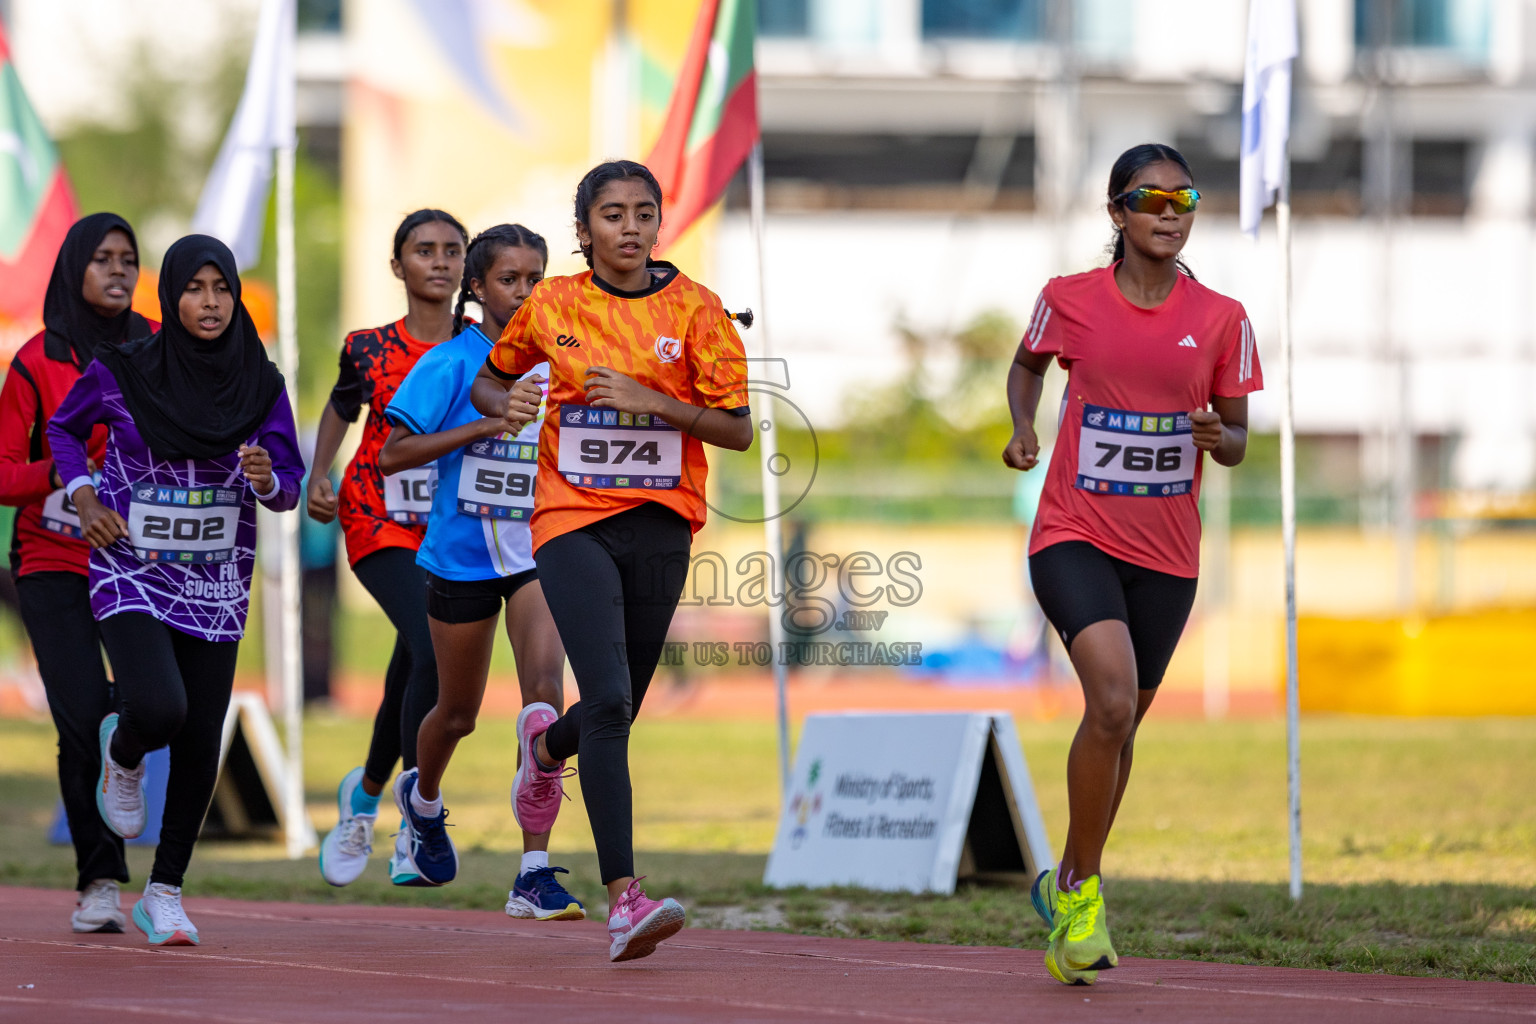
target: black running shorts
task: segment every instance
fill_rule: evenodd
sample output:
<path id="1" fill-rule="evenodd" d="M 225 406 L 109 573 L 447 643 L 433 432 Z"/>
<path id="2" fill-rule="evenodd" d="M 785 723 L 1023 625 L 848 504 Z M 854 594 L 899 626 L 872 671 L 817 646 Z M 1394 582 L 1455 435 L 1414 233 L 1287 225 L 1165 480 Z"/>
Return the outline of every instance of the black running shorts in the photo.
<path id="1" fill-rule="evenodd" d="M 520 588 L 537 578 L 537 570 L 531 568 L 509 576 L 473 581 L 450 580 L 428 572 L 427 609 L 430 618 L 449 624 L 460 624 L 478 622 L 499 615 L 504 601 L 509 601 Z"/>
<path id="2" fill-rule="evenodd" d="M 1139 689 L 1155 689 L 1161 682 L 1189 616 L 1196 594 L 1197 580 L 1141 567 L 1107 554 L 1085 541 L 1064 541 L 1045 548 L 1029 557 L 1030 574 L 1038 603 L 1070 652 L 1073 640 L 1085 628 L 1097 622 L 1112 619 L 1127 623 L 1135 654 Z"/>

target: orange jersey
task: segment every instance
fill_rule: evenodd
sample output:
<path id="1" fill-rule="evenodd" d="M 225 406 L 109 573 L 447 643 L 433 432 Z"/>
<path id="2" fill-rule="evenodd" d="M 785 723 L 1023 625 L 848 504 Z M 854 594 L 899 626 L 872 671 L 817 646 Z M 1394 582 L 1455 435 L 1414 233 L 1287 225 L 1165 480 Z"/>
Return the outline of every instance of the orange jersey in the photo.
<path id="1" fill-rule="evenodd" d="M 490 354 L 489 365 L 503 377 L 519 376 L 546 360 L 551 368 L 547 412 L 540 435 L 538 472 L 531 529 L 535 552 L 545 541 L 651 500 L 679 512 L 698 532 L 706 519 L 705 486 L 708 470 L 703 442 L 654 418 L 590 407 L 583 384 L 589 366 L 607 366 L 656 391 L 690 405 L 746 412 L 748 400 L 743 346 L 718 297 L 666 264 L 653 264 L 654 285 L 636 294 L 618 291 L 588 272 L 542 280 L 516 313 Z"/>

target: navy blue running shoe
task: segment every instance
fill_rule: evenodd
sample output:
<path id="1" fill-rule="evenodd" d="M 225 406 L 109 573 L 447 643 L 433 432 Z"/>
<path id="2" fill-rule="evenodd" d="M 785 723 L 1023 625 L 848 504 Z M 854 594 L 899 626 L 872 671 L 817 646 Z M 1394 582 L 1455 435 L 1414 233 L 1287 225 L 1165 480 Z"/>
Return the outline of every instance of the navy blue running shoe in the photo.
<path id="1" fill-rule="evenodd" d="M 456 851 L 446 831 L 447 808 L 431 819 L 420 815 L 411 805 L 410 797 L 416 786 L 418 774 L 416 768 L 397 775 L 393 789 L 396 804 L 403 818 L 402 835 L 405 841 L 397 845 L 397 857 L 401 857 L 419 876 L 420 884 L 442 885 L 452 881 L 456 877 L 458 862 Z"/>
<path id="2" fill-rule="evenodd" d="M 570 872 L 561 867 L 548 866 L 525 872 L 516 879 L 505 907 L 506 913 L 512 918 L 543 920 L 581 920 L 585 918 L 583 905 L 567 892 L 555 875 Z"/>

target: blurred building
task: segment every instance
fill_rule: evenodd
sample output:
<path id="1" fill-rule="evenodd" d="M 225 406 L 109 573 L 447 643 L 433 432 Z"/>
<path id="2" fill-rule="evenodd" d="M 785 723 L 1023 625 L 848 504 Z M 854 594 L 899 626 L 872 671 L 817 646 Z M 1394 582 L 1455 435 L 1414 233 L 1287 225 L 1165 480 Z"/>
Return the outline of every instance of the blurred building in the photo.
<path id="1" fill-rule="evenodd" d="M 1172 141 L 1190 158 L 1206 200 L 1187 254 L 1202 280 L 1246 303 L 1271 362 L 1276 351 L 1276 250 L 1270 225 L 1256 247 L 1236 231 L 1237 159 L 1247 4 L 1241 0 L 1186 0 L 1175 8 L 1132 0 L 758 0 L 761 34 L 757 55 L 767 177 L 767 331 L 790 364 L 792 394 L 815 425 L 839 423 L 855 390 L 901 373 L 900 326 L 942 335 L 995 308 L 1023 323 L 1045 278 L 1101 264 L 1109 234 L 1102 193 L 1113 157 L 1138 141 Z M 1388 517 L 1392 468 L 1412 458 L 1418 488 L 1528 489 L 1536 461 L 1536 279 L 1531 213 L 1536 194 L 1536 0 L 1298 0 L 1303 24 L 1293 137 L 1298 422 L 1310 445 L 1303 471 L 1359 480 L 1367 521 Z M 351 325 L 398 315 L 400 292 L 386 265 L 393 224 L 414 205 L 444 205 L 476 228 L 500 219 L 522 220 L 550 238 L 554 273 L 571 271 L 569 195 L 581 170 L 603 156 L 642 156 L 665 108 L 669 76 L 685 47 L 694 0 L 300 0 L 299 114 L 307 152 L 341 169 L 345 220 L 343 319 Z M 247 48 L 257 0 L 215 0 L 194 20 L 180 0 L 0 0 L 23 81 L 51 131 L 113 116 L 120 83 L 140 64 L 200 82 Z M 680 258 L 734 308 L 757 300 L 744 178 Z M 178 116 L 185 132 L 216 140 L 220 120 L 191 102 Z M 1255 425 L 1273 430 L 1279 418 L 1273 388 L 1254 400 Z"/>
<path id="2" fill-rule="evenodd" d="M 1175 7 L 1127 0 L 759 0 L 762 36 L 758 54 L 767 181 L 769 325 L 814 419 L 836 417 L 849 387 L 883 373 L 900 352 L 892 325 L 899 320 L 935 331 L 954 330 L 984 308 L 1002 308 L 1024 322 L 1045 278 L 1102 264 L 1110 229 L 1102 206 L 1109 167 L 1117 154 L 1140 141 L 1171 141 L 1187 155 L 1206 199 L 1187 253 L 1200 279 L 1245 301 L 1271 363 L 1276 349 L 1276 250 L 1270 224 L 1256 247 L 1236 227 L 1241 85 L 1248 4 L 1235 0 L 1186 0 Z M 1309 449 L 1345 476 L 1358 472 L 1382 516 L 1393 462 L 1415 452 L 1417 486 L 1516 490 L 1532 484 L 1536 349 L 1531 214 L 1536 156 L 1536 5 L 1529 0 L 1300 0 L 1302 41 L 1293 130 L 1297 416 L 1300 429 L 1320 440 Z M 712 283 L 723 293 L 751 293 L 752 261 L 743 182 L 731 194 Z M 1253 403 L 1257 427 L 1274 430 L 1279 409 L 1272 389 Z"/>

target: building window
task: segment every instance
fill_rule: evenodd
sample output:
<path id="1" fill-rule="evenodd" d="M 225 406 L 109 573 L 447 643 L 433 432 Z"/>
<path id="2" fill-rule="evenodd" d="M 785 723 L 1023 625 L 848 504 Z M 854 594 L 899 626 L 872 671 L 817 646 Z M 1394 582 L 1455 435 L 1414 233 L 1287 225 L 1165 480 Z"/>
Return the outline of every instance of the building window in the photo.
<path id="1" fill-rule="evenodd" d="M 299 0 L 297 7 L 297 24 L 300 31 L 315 32 L 338 33 L 342 30 L 342 0 Z"/>
<path id="2" fill-rule="evenodd" d="M 1355 0 L 1355 44 L 1362 49 L 1384 45 L 1425 49 L 1454 51 L 1469 57 L 1483 58 L 1487 54 L 1491 0 Z"/>
<path id="3" fill-rule="evenodd" d="M 758 24 L 760 35 L 767 37 L 803 37 L 809 34 L 809 23 L 808 0 L 759 0 L 758 11 Z"/>
<path id="4" fill-rule="evenodd" d="M 1039 40 L 1043 34 L 1045 26 L 1046 0 L 922 0 L 922 29 L 924 38 L 965 38 L 1002 41 Z"/>
<path id="5" fill-rule="evenodd" d="M 1411 188 L 1410 211 L 1418 215 L 1441 216 L 1463 216 L 1466 212 L 1470 195 L 1472 146 L 1468 140 L 1435 140 L 1415 139 L 1411 145 Z"/>
<path id="6" fill-rule="evenodd" d="M 1006 163 L 998 170 L 995 182 L 967 182 L 980 142 L 975 134 L 911 135 L 847 132 L 843 133 L 765 132 L 763 138 L 768 207 L 777 210 L 871 209 L 944 211 L 979 209 L 1019 211 L 1033 209 L 1036 153 L 1033 136 L 1023 135 L 1013 138 Z M 737 175 L 726 195 L 728 207 L 745 208 L 748 199 L 744 174 Z"/>

